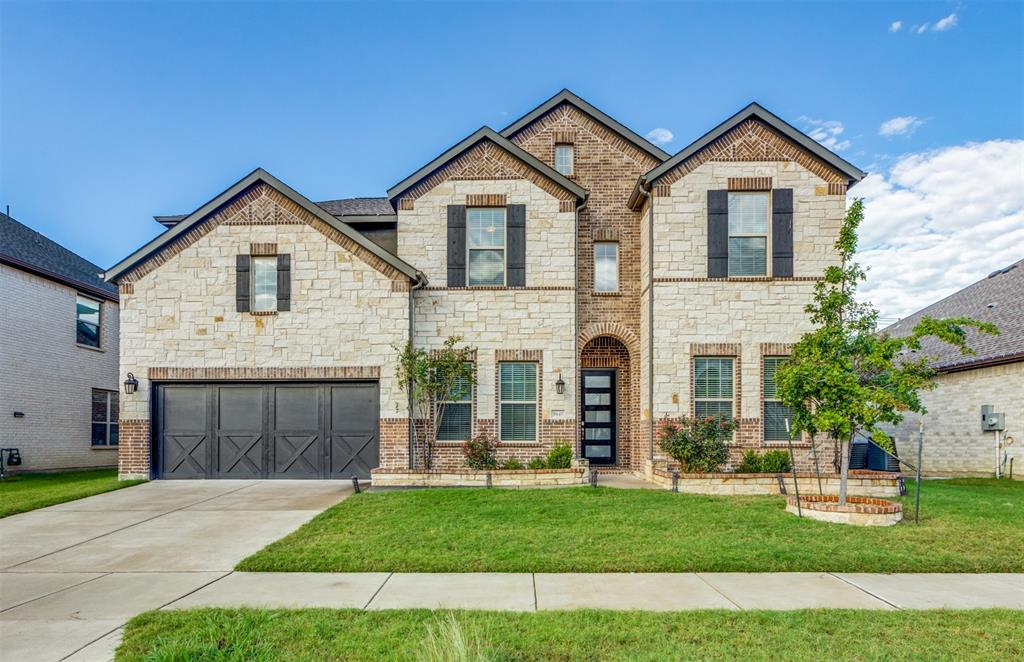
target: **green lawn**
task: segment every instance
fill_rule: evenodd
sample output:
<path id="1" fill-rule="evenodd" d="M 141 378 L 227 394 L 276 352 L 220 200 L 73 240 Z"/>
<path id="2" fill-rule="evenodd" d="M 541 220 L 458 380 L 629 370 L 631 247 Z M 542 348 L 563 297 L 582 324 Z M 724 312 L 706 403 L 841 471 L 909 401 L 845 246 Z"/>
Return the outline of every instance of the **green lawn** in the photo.
<path id="1" fill-rule="evenodd" d="M 357 494 L 319 515 L 300 529 L 239 563 L 237 570 L 262 571 L 526 572 L 836 571 L 891 572 L 1023 572 L 1024 568 L 1024 482 L 983 479 L 924 482 L 921 525 L 905 522 L 890 528 L 854 527 L 800 519 L 785 512 L 783 497 L 713 497 L 656 491 L 585 487 L 543 490 L 443 489 Z M 903 505 L 912 512 L 913 485 Z"/>
<path id="2" fill-rule="evenodd" d="M 129 621 L 116 660 L 199 660 L 238 661 L 271 660 L 655 660 L 684 659 L 723 660 L 1009 660 L 1024 657 L 1024 612 L 1007 610 L 887 612 L 855 610 L 827 610 L 776 612 L 753 611 L 621 612 L 587 610 L 527 613 L 482 611 L 436 612 L 425 610 L 395 610 L 375 612 L 352 610 L 208 610 L 147 612 Z"/>
<path id="3" fill-rule="evenodd" d="M 138 484 L 145 481 L 117 481 L 117 469 L 100 469 L 67 472 L 9 475 L 0 482 L 0 518 L 23 512 L 78 499 Z"/>

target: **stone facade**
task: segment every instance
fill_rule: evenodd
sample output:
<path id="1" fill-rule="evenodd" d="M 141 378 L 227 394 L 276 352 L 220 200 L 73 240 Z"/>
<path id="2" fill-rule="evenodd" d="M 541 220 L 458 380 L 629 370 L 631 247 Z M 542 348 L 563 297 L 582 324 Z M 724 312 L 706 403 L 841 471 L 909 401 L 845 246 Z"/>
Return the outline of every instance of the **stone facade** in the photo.
<path id="1" fill-rule="evenodd" d="M 1007 428 L 1004 434 L 1014 437 L 1014 443 L 1004 447 L 1007 459 L 1001 471 L 1008 474 L 1010 457 L 1014 459 L 1014 478 L 1024 478 L 1024 362 L 1018 362 L 940 374 L 936 379 L 936 389 L 922 393 L 922 402 L 926 408 L 923 450 L 922 473 L 931 476 L 990 476 L 994 474 L 996 456 L 994 432 L 982 432 L 980 409 L 983 404 L 993 405 L 994 411 L 1004 413 Z M 901 455 L 916 457 L 920 416 L 911 413 L 892 432 Z"/>
<path id="2" fill-rule="evenodd" d="M 4 293 L 0 311 L 0 401 L 4 403 L 0 423 L 0 447 L 18 447 L 24 463 L 14 470 L 31 471 L 115 466 L 117 462 L 117 448 L 91 445 L 91 406 L 93 388 L 118 393 L 121 389 L 118 366 L 118 334 L 119 314 L 117 302 L 103 301 L 101 305 L 101 347 L 97 349 L 76 344 L 76 289 L 5 265 L 0 265 L 0 290 Z M 23 413 L 24 417 L 14 417 L 14 411 Z"/>

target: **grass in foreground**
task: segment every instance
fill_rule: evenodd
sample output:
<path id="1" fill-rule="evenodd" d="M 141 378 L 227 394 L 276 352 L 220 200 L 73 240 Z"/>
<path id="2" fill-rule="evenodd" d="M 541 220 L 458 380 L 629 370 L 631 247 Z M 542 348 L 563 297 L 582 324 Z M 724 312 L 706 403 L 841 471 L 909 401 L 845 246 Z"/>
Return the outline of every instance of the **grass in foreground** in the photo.
<path id="1" fill-rule="evenodd" d="M 822 571 L 907 572 L 1024 572 L 1024 482 L 983 479 L 924 482 L 921 525 L 905 522 L 890 528 L 856 527 L 799 519 L 785 512 L 782 497 L 714 497 L 657 491 L 583 487 L 545 490 L 443 489 L 359 494 L 329 509 L 293 533 L 239 563 L 237 569 L 252 571 L 540 572 Z M 903 502 L 912 519 L 913 488 Z"/>
<path id="2" fill-rule="evenodd" d="M 116 468 L 78 471 L 31 474 L 32 473 L 9 475 L 0 482 L 0 518 L 135 485 L 145 481 L 118 481 Z"/>
<path id="3" fill-rule="evenodd" d="M 116 658 L 120 662 L 136 660 L 526 660 L 657 660 L 680 659 L 725 660 L 1009 660 L 1024 657 L 1024 612 L 1003 610 L 886 612 L 858 610 L 755 611 L 621 612 L 588 610 L 527 613 L 480 611 L 434 612 L 427 610 L 399 610 L 372 612 L 353 610 L 212 610 L 156 611 L 140 615 L 129 622 Z"/>

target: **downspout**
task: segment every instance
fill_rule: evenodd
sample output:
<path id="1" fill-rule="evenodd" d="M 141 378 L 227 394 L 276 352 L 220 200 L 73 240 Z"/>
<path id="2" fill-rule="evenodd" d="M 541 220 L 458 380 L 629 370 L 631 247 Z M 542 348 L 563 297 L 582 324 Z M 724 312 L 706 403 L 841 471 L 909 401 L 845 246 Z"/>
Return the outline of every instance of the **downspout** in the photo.
<path id="1" fill-rule="evenodd" d="M 648 351 L 648 408 L 649 430 L 649 460 L 653 465 L 654 455 L 654 400 L 653 396 L 654 382 L 654 247 L 654 237 L 653 198 L 650 191 L 651 187 L 649 183 L 641 181 L 638 191 L 647 200 L 649 211 L 648 218 L 649 222 L 648 251 Z"/>
<path id="2" fill-rule="evenodd" d="M 574 445 L 579 444 L 580 453 L 578 455 L 581 460 L 582 445 L 580 441 L 580 433 L 582 429 L 582 386 L 582 380 L 580 364 L 580 358 L 583 348 L 580 344 L 579 296 L 579 275 L 580 260 L 578 252 L 578 238 L 580 222 L 580 212 L 588 206 L 589 196 L 583 199 L 582 203 L 577 205 L 575 211 L 574 243 L 575 275 L 575 284 L 573 293 L 574 301 L 574 340 L 576 347 L 574 354 L 574 400 L 573 405 L 574 409 L 573 416 L 577 417 L 577 429 L 575 434 Z"/>
<path id="3" fill-rule="evenodd" d="M 408 406 L 408 468 L 411 470 L 415 468 L 414 451 L 415 445 L 414 441 L 416 436 L 413 394 L 413 387 L 410 382 L 407 386 Z M 409 329 L 408 344 L 410 348 L 413 346 L 415 334 L 414 300 L 414 292 L 428 285 L 427 277 L 422 272 L 417 272 L 415 281 L 409 291 L 409 318 L 408 323 Z"/>

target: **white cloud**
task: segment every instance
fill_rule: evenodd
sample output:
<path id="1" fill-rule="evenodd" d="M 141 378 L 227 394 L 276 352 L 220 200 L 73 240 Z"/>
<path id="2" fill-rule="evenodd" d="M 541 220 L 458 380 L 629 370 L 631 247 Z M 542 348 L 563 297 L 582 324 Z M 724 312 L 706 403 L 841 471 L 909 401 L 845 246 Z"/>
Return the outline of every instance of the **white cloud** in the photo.
<path id="1" fill-rule="evenodd" d="M 850 140 L 841 140 L 840 137 L 846 128 L 841 122 L 833 120 L 823 120 L 802 116 L 798 119 L 804 124 L 804 131 L 812 138 L 833 151 L 841 151 L 849 148 L 852 144 Z"/>
<path id="2" fill-rule="evenodd" d="M 937 21 L 932 28 L 935 31 L 945 31 L 956 26 L 958 20 L 956 14 L 953 13 Z"/>
<path id="3" fill-rule="evenodd" d="M 868 278 L 859 291 L 862 298 L 874 302 L 884 318 L 904 317 L 983 278 L 989 273 L 1024 258 L 1024 140 L 993 140 L 903 156 L 893 165 L 888 174 L 871 174 L 851 190 L 850 196 L 865 198 L 865 221 L 861 228 L 859 262 L 869 268 Z"/>
<path id="4" fill-rule="evenodd" d="M 912 28 L 916 34 L 922 34 L 928 30 L 930 24 L 926 22 L 926 23 L 920 25 L 916 25 Z"/>
<path id="5" fill-rule="evenodd" d="M 672 142 L 674 135 L 671 131 L 665 128 L 658 127 L 658 128 L 653 129 L 646 134 L 645 138 L 652 143 L 659 146 Z"/>
<path id="6" fill-rule="evenodd" d="M 893 32 L 894 33 L 900 31 L 903 25 L 902 21 L 898 20 L 891 23 L 889 28 L 889 32 Z"/>
<path id="7" fill-rule="evenodd" d="M 916 116 L 896 116 L 880 124 L 879 134 L 883 136 L 911 135 L 925 122 Z"/>

